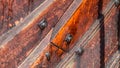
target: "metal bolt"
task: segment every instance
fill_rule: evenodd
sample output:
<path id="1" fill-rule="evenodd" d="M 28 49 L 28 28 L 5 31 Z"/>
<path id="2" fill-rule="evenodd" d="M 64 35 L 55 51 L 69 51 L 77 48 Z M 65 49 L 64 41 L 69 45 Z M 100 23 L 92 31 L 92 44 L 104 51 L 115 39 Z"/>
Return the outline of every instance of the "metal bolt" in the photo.
<path id="1" fill-rule="evenodd" d="M 47 28 L 47 24 L 48 25 L 46 20 L 44 18 L 38 25 L 42 31 L 46 26 Z"/>
<path id="2" fill-rule="evenodd" d="M 66 39 L 65 37 L 65 41 L 67 42 L 68 45 L 70 43 L 73 37 L 71 34 L 67 34 Z"/>
<path id="3" fill-rule="evenodd" d="M 80 47 L 81 48 L 79 48 L 74 52 L 78 55 L 82 55 L 83 51 L 84 50 Z"/>
<path id="4" fill-rule="evenodd" d="M 120 4 L 120 0 L 115 0 L 115 6 L 117 6 L 117 8 Z"/>
<path id="5" fill-rule="evenodd" d="M 48 52 L 46 52 L 45 55 L 48 61 L 50 61 L 50 53 Z"/>

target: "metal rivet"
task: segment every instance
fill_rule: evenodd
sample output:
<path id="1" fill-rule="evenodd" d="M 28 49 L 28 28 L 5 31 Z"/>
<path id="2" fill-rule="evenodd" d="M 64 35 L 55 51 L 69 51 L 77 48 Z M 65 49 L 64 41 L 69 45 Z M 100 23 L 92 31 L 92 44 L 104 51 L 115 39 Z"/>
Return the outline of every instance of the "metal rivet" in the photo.
<path id="1" fill-rule="evenodd" d="M 46 20 L 44 18 L 38 25 L 42 31 L 46 26 L 47 28 L 47 24 L 48 25 Z"/>
<path id="2" fill-rule="evenodd" d="M 48 52 L 46 52 L 45 55 L 48 61 L 50 61 L 50 53 Z"/>
<path id="3" fill-rule="evenodd" d="M 120 4 L 120 0 L 115 0 L 115 6 L 117 6 L 117 8 Z"/>
<path id="4" fill-rule="evenodd" d="M 83 51 L 83 48 L 79 47 L 81 48 L 79 48 L 74 52 L 78 55 L 82 55 Z"/>
<path id="5" fill-rule="evenodd" d="M 66 35 L 65 40 L 67 43 L 68 45 L 70 43 L 73 37 L 71 34 L 67 34 L 67 37 Z"/>

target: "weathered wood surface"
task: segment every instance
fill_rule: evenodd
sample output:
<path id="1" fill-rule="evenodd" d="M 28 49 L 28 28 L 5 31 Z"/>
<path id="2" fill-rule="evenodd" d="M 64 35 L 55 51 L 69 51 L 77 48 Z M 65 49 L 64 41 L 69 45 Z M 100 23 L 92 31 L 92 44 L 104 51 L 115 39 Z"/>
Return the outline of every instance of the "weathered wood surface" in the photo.
<path id="1" fill-rule="evenodd" d="M 117 18 L 116 18 L 117 32 L 117 39 L 118 39 L 117 43 L 118 47 L 118 51 L 115 52 L 115 50 L 113 54 L 112 52 L 109 58 L 106 62 L 105 68 L 120 68 L 120 6 L 116 9 L 117 13 L 116 11 L 116 17 L 119 17 Z"/>
<path id="2" fill-rule="evenodd" d="M 94 0 L 90 0 L 89 2 L 86 0 L 82 1 L 82 2 L 80 6 L 70 19 L 70 21 L 69 19 L 67 23 L 66 21 L 66 24 L 61 28 L 57 34 L 52 40 L 52 42 L 59 46 L 60 48 L 61 46 L 64 50 L 68 51 L 66 50 L 71 50 L 78 39 L 79 38 L 85 33 L 92 24 L 95 18 L 96 20 L 97 16 L 97 10 L 98 12 L 97 7 L 98 1 Z M 63 52 L 62 50 L 57 48 L 51 44 L 49 44 L 47 48 L 44 50 L 42 54 L 40 54 L 39 58 L 35 61 L 31 67 L 33 68 L 42 67 L 49 67 L 54 68 L 58 63 L 58 61 L 59 63 L 61 59 L 63 59 L 65 54 L 67 54 L 67 52 Z M 70 33 L 73 35 L 73 38 L 70 44 L 68 46 L 64 40 L 66 35 L 67 34 Z M 53 55 L 51 55 L 51 60 L 49 62 L 47 61 L 45 56 L 45 52 L 51 52 L 49 53 Z M 90 8 L 94 6 L 97 6 L 93 8 Z M 69 46 L 69 48 L 66 47 Z"/>
<path id="3" fill-rule="evenodd" d="M 37 2 L 36 0 L 26 0 L 20 6 L 21 10 L 16 8 L 13 10 L 17 10 L 15 12 L 11 12 L 10 6 L 7 10 L 10 9 L 8 13 L 9 14 L 4 15 L 9 17 L 6 21 L 9 23 L 5 23 L 9 26 L 3 26 L 0 33 L 2 34 L 0 37 L 0 67 L 3 68 L 14 68 L 18 67 L 19 68 L 56 68 L 54 67 L 61 68 L 89 68 L 87 67 L 94 68 L 100 68 L 109 67 L 113 68 L 114 67 L 118 68 L 119 66 L 119 56 L 117 50 L 118 50 L 119 40 L 119 17 L 120 11 L 114 4 L 114 0 L 61 0 L 42 0 Z M 42 19 L 46 19 L 48 23 L 48 25 L 44 30 L 40 30 L 38 26 L 38 24 Z M 6 1 L 0 1 L 4 7 L 4 4 L 12 6 L 12 3 L 12 2 L 15 3 L 13 6 L 19 4 L 15 4 L 20 0 L 13 1 L 15 0 L 9 0 L 8 2 Z M 65 42 L 65 38 L 67 34 L 72 34 L 73 38 L 69 45 Z M 84 50 L 83 54 L 80 56 L 76 56 L 75 51 L 81 46 Z M 46 51 L 50 53 L 50 61 L 48 61 L 45 55 Z M 14 26 L 16 26 L 7 32 L 5 31 Z M 1 16 L 0 19 L 3 19 L 2 24 L 4 20 L 5 21 L 5 18 Z M 36 7 L 38 6 L 39 2 L 42 3 L 37 9 Z M 22 20 L 20 24 L 18 20 L 18 19 Z M 25 5 L 24 8 L 25 10 L 23 11 L 23 4 Z M 55 46 L 49 42 L 53 43 L 57 46 Z M 118 57 L 118 59 L 114 59 L 114 57 Z M 32 10 L 34 10 L 33 12 L 29 14 Z M 20 15 L 22 12 L 26 12 L 24 13 Z M 17 14 L 18 18 L 15 18 Z M 25 18 L 23 18 L 27 15 L 29 15 Z M 5 12 L 1 11 L 0 12 L 4 13 Z M 117 56 L 115 55 L 117 51 L 117 53 Z M 20 12 L 16 12 L 19 10 Z M 114 63 L 114 62 L 118 62 L 118 63 Z M 21 0 L 20 2 L 17 3 L 21 3 Z M 61 50 L 64 49 L 65 51 Z M 102 14 L 103 16 L 100 15 Z"/>
<path id="4" fill-rule="evenodd" d="M 107 62 L 109 58 L 110 60 L 111 55 L 116 52 L 118 47 L 117 40 L 117 30 L 116 26 L 117 28 L 116 19 L 117 18 L 115 13 L 116 13 L 115 9 L 111 9 L 111 10 L 110 14 L 107 15 L 110 15 L 106 18 L 105 18 L 104 22 L 100 28 L 100 30 L 96 32 L 95 36 L 91 40 L 86 46 L 84 50 L 84 52 L 80 59 L 81 59 L 80 62 L 81 60 L 80 66 L 83 68 L 83 67 L 86 68 L 90 67 L 91 68 L 102 68 L 100 67 L 104 68 L 106 63 L 106 60 Z M 87 62 L 89 61 L 90 63 Z"/>
<path id="5" fill-rule="evenodd" d="M 120 52 L 118 51 L 117 50 L 107 62 L 105 68 L 120 68 Z"/>
<path id="6" fill-rule="evenodd" d="M 6 32 L 13 27 L 17 25 L 22 21 L 23 21 L 24 18 L 29 14 L 42 3 L 46 0 L 0 0 L 0 11 L 1 9 L 0 14 L 0 35 L 1 35 Z"/>
<path id="7" fill-rule="evenodd" d="M 102 11 L 104 11 L 104 10 L 111 0 L 100 0 L 100 4 L 99 2 L 100 5 L 98 6 L 102 6 Z"/>
<path id="8" fill-rule="evenodd" d="M 50 30 L 50 31 L 46 36 L 37 46 L 30 54 L 24 61 L 25 62 L 21 62 L 23 63 L 19 65 L 18 68 L 27 68 L 25 67 L 30 68 L 30 64 L 31 66 L 34 61 L 35 63 L 35 61 L 38 57 L 41 52 L 42 54 L 42 51 L 46 48 L 50 41 L 51 36 L 53 29 Z"/>
<path id="9" fill-rule="evenodd" d="M 112 8 L 114 9 L 110 9 L 112 10 L 110 14 L 109 13 L 110 18 L 105 20 L 104 23 L 107 23 L 103 25 L 105 26 L 102 27 L 106 28 L 104 30 L 105 34 L 104 32 L 104 40 L 105 46 L 104 44 L 105 48 L 104 51 L 105 49 L 105 61 L 107 61 L 113 53 L 115 53 L 118 49 L 118 42 L 117 38 L 118 40 L 117 31 L 117 22 L 118 16 L 118 12 L 116 8 Z"/>
<path id="10" fill-rule="evenodd" d="M 98 7 L 97 9 L 98 5 L 97 6 L 98 2 L 99 1 L 95 0 L 97 1 L 91 0 L 90 1 L 84 0 L 78 9 L 75 13 L 70 19 L 71 20 L 67 20 L 69 21 L 61 28 L 57 34 L 53 40 L 52 38 L 52 42 L 59 46 L 60 47 L 64 48 L 66 50 L 71 49 L 74 45 L 74 44 L 78 39 L 78 38 L 83 36 L 83 35 L 93 23 L 94 19 L 96 19 L 98 15 L 97 16 Z M 70 44 L 69 45 L 64 41 L 67 34 L 71 34 L 73 37 L 73 38 Z M 94 7 L 94 8 L 91 7 L 95 6 Z M 69 46 L 69 48 L 66 47 Z"/>
<path id="11" fill-rule="evenodd" d="M 82 56 L 77 59 L 79 62 L 76 62 L 75 58 L 76 60 L 75 56 L 71 56 L 74 54 L 70 52 L 69 54 L 71 55 L 66 56 L 66 59 L 65 57 L 61 63 L 60 61 L 60 63 L 57 67 L 61 68 L 61 67 L 65 68 L 63 67 L 69 67 L 74 66 L 72 67 L 79 66 L 78 68 L 84 68 L 82 67 L 86 68 L 90 67 L 91 68 L 101 68 L 99 67 L 103 68 L 106 66 L 104 65 L 108 63 L 103 61 L 109 61 L 105 59 L 107 59 L 111 60 L 110 58 L 116 51 L 118 47 L 117 38 L 118 38 L 117 35 L 117 20 L 116 20 L 118 17 L 118 12 L 115 6 L 113 4 L 113 9 L 111 6 L 111 9 L 107 10 L 110 12 L 107 12 L 107 16 L 105 13 L 104 15 L 106 15 L 104 19 L 103 22 L 104 22 L 104 28 L 106 29 L 103 29 L 103 25 L 103 23 L 99 22 L 99 24 L 102 24 L 102 27 L 100 27 L 98 26 L 99 29 L 98 30 L 97 29 L 97 28 L 93 29 L 96 25 L 97 25 L 95 21 L 94 25 L 95 23 L 95 26 L 89 30 L 88 31 L 86 34 L 88 34 L 82 37 L 86 38 L 85 37 L 87 36 L 87 39 L 85 41 L 83 38 L 83 42 L 79 41 L 77 42 L 81 42 L 78 44 L 82 46 L 85 45 L 84 52 Z M 92 30 L 95 30 L 92 33 L 93 33 L 97 30 L 97 34 L 89 34 L 90 32 Z M 93 36 L 95 37 L 93 39 L 89 38 L 88 33 L 90 36 L 94 35 Z M 92 40 L 88 42 L 90 43 L 85 43 L 88 45 L 83 44 L 87 41 L 90 40 L 90 39 Z M 106 31 L 105 32 L 105 36 L 103 36 L 103 32 L 104 34 L 103 30 Z M 105 51 L 101 53 L 101 50 L 103 51 Z M 75 50 L 71 50 L 72 52 Z M 103 39 L 104 37 L 105 39 L 105 40 Z M 107 49 L 104 49 L 105 47 Z M 118 62 L 117 62 L 118 64 L 120 63 Z M 104 48 L 102 47 L 104 46 Z M 79 48 L 78 46 L 77 48 Z M 110 36 L 111 35 L 113 36 Z M 103 44 L 104 42 L 104 45 Z M 100 56 L 101 55 L 101 58 Z M 88 63 L 89 62 L 91 63 Z"/>
<path id="12" fill-rule="evenodd" d="M 55 27 L 55 25 L 64 13 L 73 1 L 74 0 L 63 0 L 65 1 L 58 0 L 54 1 L 52 0 L 48 0 L 50 1 L 45 1 L 45 3 L 43 4 L 35 10 L 36 12 L 31 13 L 31 15 L 26 18 L 23 22 L 24 23 L 22 23 L 14 28 L 9 32 L 2 36 L 1 35 L 0 41 L 3 43 L 0 43 L 1 44 L 0 51 L 0 67 L 8 68 L 7 67 L 9 66 L 10 68 L 14 68 L 18 66 L 30 53 L 38 44 L 40 40 L 42 40 L 44 37 L 49 31 L 54 25 Z M 44 18 L 46 18 L 47 22 L 48 20 L 48 25 L 44 31 L 41 31 L 38 26 L 38 23 Z M 15 31 L 15 33 L 11 33 L 13 32 Z M 10 35 L 12 36 L 9 36 Z"/>
<path id="13" fill-rule="evenodd" d="M 75 13 L 76 9 L 78 8 L 82 1 L 81 0 L 74 0 L 73 2 L 64 14 L 59 21 L 56 26 L 53 28 L 52 36 L 51 37 L 54 35 L 55 32 L 56 32 L 56 28 L 58 30 L 60 29 L 60 25 L 62 26 L 62 25 L 64 25 L 64 23 L 66 23 L 68 19 L 69 20 L 69 18 L 73 15 L 73 13 Z M 30 58 L 28 58 L 24 61 L 24 63 L 21 64 L 20 66 L 19 66 L 20 68 L 25 68 L 27 66 L 29 67 L 30 63 L 34 62 L 34 61 L 31 61 L 29 62 L 29 60 Z M 37 49 L 41 48 L 41 45 L 39 45 L 36 47 L 36 50 L 35 50 L 36 52 L 33 52 L 29 57 L 33 58 L 31 56 L 34 56 L 34 58 L 37 58 L 38 56 L 34 56 L 36 54 L 36 52 L 40 52 L 41 53 L 41 51 Z M 42 51 L 42 55 L 44 51 Z M 49 41 L 49 42 L 51 42 Z M 55 29 L 55 30 L 54 29 Z M 46 48 L 47 49 L 47 48 Z M 37 50 L 38 50 L 38 51 Z"/>
<path id="14" fill-rule="evenodd" d="M 118 38 L 118 49 L 120 52 L 120 6 L 117 8 L 119 8 L 118 11 L 118 15 L 117 24 L 118 34 L 117 32 Z"/>

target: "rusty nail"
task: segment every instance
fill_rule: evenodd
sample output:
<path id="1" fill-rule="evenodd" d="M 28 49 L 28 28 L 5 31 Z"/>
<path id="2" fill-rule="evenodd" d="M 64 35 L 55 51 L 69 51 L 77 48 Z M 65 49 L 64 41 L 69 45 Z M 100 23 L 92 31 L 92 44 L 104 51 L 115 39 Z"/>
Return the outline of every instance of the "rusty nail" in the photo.
<path id="1" fill-rule="evenodd" d="M 115 6 L 117 6 L 117 8 L 120 4 L 120 0 L 115 0 Z"/>
<path id="2" fill-rule="evenodd" d="M 67 34 L 67 37 L 66 35 L 65 40 L 67 43 L 68 45 L 70 43 L 73 37 L 71 34 Z"/>
<path id="3" fill-rule="evenodd" d="M 48 25 L 46 20 L 44 18 L 38 25 L 42 31 L 47 25 Z"/>
<path id="4" fill-rule="evenodd" d="M 75 52 L 76 54 L 80 56 L 80 54 L 81 56 L 83 52 L 83 48 L 79 47 L 81 48 L 78 48 Z"/>
<path id="5" fill-rule="evenodd" d="M 46 52 L 45 55 L 48 61 L 50 61 L 50 53 L 48 52 Z"/>

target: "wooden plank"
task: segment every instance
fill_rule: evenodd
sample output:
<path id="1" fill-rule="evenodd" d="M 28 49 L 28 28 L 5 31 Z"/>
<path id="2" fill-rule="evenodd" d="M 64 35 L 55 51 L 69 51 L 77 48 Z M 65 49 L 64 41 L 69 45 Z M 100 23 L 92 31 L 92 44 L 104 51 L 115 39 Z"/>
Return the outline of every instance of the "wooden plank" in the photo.
<path id="1" fill-rule="evenodd" d="M 117 25 L 118 32 L 117 34 L 118 36 L 118 49 L 120 52 L 120 26 L 119 28 L 120 24 L 120 5 L 118 8 L 118 14 L 117 23 L 118 27 Z"/>
<path id="2" fill-rule="evenodd" d="M 102 24 L 103 26 L 103 24 L 96 20 L 95 22 L 85 34 L 78 42 L 75 46 L 70 52 L 70 54 L 69 52 L 67 56 L 66 54 L 66 58 L 65 58 L 58 64 L 57 68 L 65 68 L 65 67 L 73 65 L 73 66 L 77 64 L 77 63 L 75 63 L 74 58 L 75 58 L 74 55 L 75 50 L 81 46 L 81 47 L 85 47 L 84 50 L 85 54 L 84 52 L 83 54 L 80 58 L 80 63 L 78 63 L 78 65 L 81 66 L 77 68 L 81 68 L 85 67 L 83 68 L 91 67 L 89 68 L 94 68 L 98 67 L 99 68 L 100 66 L 100 28 L 104 28 L 99 26 L 101 25 L 99 24 Z M 116 28 L 117 24 L 116 26 L 116 16 L 115 18 L 116 14 L 115 14 L 116 12 L 116 8 L 111 6 L 111 9 L 107 10 L 104 15 L 107 15 L 104 17 L 105 21 L 104 20 L 105 24 L 105 28 L 108 30 L 105 31 L 105 33 L 106 31 L 105 36 L 110 34 L 107 33 L 107 31 L 111 31 L 108 33 L 112 33 L 111 34 L 116 36 L 107 36 L 107 38 L 106 40 L 110 42 L 108 43 L 112 43 L 114 42 L 109 40 L 108 37 L 111 37 L 112 40 L 113 38 L 115 43 L 116 42 L 115 44 L 110 46 L 114 47 L 112 48 L 116 48 L 114 49 L 110 49 L 109 52 L 110 52 L 112 50 L 114 53 L 117 49 L 116 50 L 117 43 L 116 45 L 117 41 L 116 32 L 117 29 Z M 110 28 L 108 27 L 111 25 L 115 25 Z M 108 9 L 107 6 L 106 9 Z M 107 52 L 106 54 L 104 55 L 107 55 Z M 110 30 L 113 29 L 115 30 Z M 105 57 L 108 58 L 107 56 Z M 108 7 L 110 7 L 109 5 Z M 108 24 L 109 22 L 109 26 Z M 107 44 L 105 45 L 107 46 Z M 105 47 L 107 48 L 109 47 Z M 110 53 L 108 53 L 109 55 Z M 103 59 L 102 61 L 104 61 Z M 107 14 L 106 13 L 107 11 Z M 113 18 L 115 19 L 112 19 Z M 88 63 L 89 62 L 91 63 Z"/>
<path id="3" fill-rule="evenodd" d="M 76 12 L 77 7 L 79 7 L 78 3 L 79 4 L 82 2 L 78 0 L 75 0 L 68 9 L 64 14 L 59 21 L 57 25 L 61 23 L 65 23 L 63 22 L 67 20 L 66 19 L 68 19 L 69 19 L 70 15 L 71 17 L 74 12 L 75 10 Z M 29 61 L 27 60 L 23 62 L 26 63 L 28 66 L 29 64 L 27 62 Z M 19 66 L 23 67 L 25 65 L 23 64 Z M 64 18 L 66 17 L 67 14 L 69 16 L 65 19 Z M 55 27 L 54 30 L 56 27 L 55 25 Z M 74 10 L 73 8 L 74 6 Z M 52 34 L 53 34 L 53 33 L 52 32 Z M 41 47 L 41 46 L 40 45 L 40 47 Z M 46 50 L 46 49 L 45 48 L 45 50 Z M 44 52 L 44 51 L 43 50 L 43 52 Z M 35 55 L 35 57 L 36 57 L 36 56 Z"/>
<path id="4" fill-rule="evenodd" d="M 46 48 L 50 41 L 51 35 L 53 30 L 52 28 L 48 34 L 47 34 L 45 38 L 43 38 L 43 39 L 38 45 L 30 54 L 24 61 L 25 62 L 22 62 L 21 66 L 20 64 L 18 68 L 26 68 L 26 67 L 30 68 L 30 66 L 38 57 L 41 52 Z"/>
<path id="5" fill-rule="evenodd" d="M 110 59 L 111 56 L 112 54 L 115 53 L 118 47 L 118 44 L 117 44 L 117 29 L 116 26 L 118 25 L 116 24 L 116 18 L 118 18 L 116 17 L 117 16 L 116 13 L 118 13 L 116 12 L 116 8 L 114 7 L 111 10 L 111 11 L 107 14 L 107 18 L 104 18 L 104 23 L 100 29 L 100 30 L 99 29 L 94 38 L 97 38 L 95 40 L 92 41 L 90 41 L 90 43 L 88 43 L 88 45 L 86 47 L 89 47 L 88 45 L 91 45 L 91 47 L 90 48 L 92 48 L 93 45 L 93 49 L 91 51 L 88 51 L 88 53 L 86 55 L 85 54 L 83 58 L 81 58 L 82 60 L 81 61 L 83 61 L 83 62 L 81 62 L 81 66 L 83 66 L 83 67 L 87 68 L 88 66 L 87 67 L 85 67 L 85 65 L 84 64 L 89 65 L 89 67 L 96 68 L 97 65 L 97 62 L 96 61 L 97 60 L 97 57 L 96 57 L 98 54 L 97 53 L 101 53 L 99 54 L 100 57 L 99 57 L 100 58 L 100 67 L 104 68 L 106 63 L 107 63 L 106 61 L 108 61 L 108 59 Z M 93 52 L 93 55 L 94 55 L 94 59 L 92 59 L 93 57 L 91 57 L 92 56 L 91 53 Z M 88 61 L 91 62 L 91 63 L 88 64 L 86 61 Z M 98 49 L 96 47 L 100 46 L 100 49 Z M 96 53 L 96 55 L 94 55 L 94 53 Z M 88 57 L 87 59 L 86 57 Z M 91 59 L 89 59 L 90 57 Z M 96 59 L 95 61 L 94 59 Z M 94 48 L 95 48 L 95 51 Z M 103 26 L 103 25 L 105 25 Z M 103 32 L 103 31 L 105 31 Z M 87 51 L 85 50 L 85 51 Z M 101 51 L 103 51 L 101 52 Z M 94 62 L 92 63 L 92 62 Z M 84 63 L 82 64 L 82 63 Z M 104 28 L 104 29 L 103 29 Z M 102 35 L 102 36 L 101 35 Z M 104 35 L 104 36 L 103 35 Z M 104 43 L 104 44 L 103 43 Z M 84 60 L 83 59 L 84 59 Z M 98 66 L 99 66 L 99 65 Z M 93 66 L 93 67 L 92 67 Z"/>
<path id="6" fill-rule="evenodd" d="M 100 0 L 101 2 L 102 7 L 102 11 L 105 11 L 103 10 L 107 7 L 108 3 L 112 0 Z"/>
<path id="7" fill-rule="evenodd" d="M 59 46 L 60 48 L 63 45 L 62 49 L 63 47 L 65 50 L 69 49 L 63 46 L 66 46 L 66 43 L 64 43 L 64 39 L 67 33 L 71 33 L 73 35 L 73 39 L 69 45 L 67 46 L 70 46 L 69 50 L 71 50 L 76 42 L 77 42 L 79 37 L 80 39 L 83 35 L 93 23 L 94 19 L 98 18 L 97 17 L 97 8 L 98 0 L 91 0 L 89 1 L 86 0 L 82 1 L 82 2 L 79 7 L 73 15 L 66 23 L 59 31 L 55 37 L 53 38 L 52 42 Z M 66 54 L 66 52 L 64 52 L 60 49 L 54 48 L 54 47 L 52 44 L 48 50 L 46 48 L 46 52 L 50 51 L 51 55 L 52 54 L 51 56 L 51 60 L 49 61 L 44 60 L 43 58 L 45 58 L 45 56 L 40 54 L 39 58 L 35 61 L 31 67 L 32 68 L 42 67 L 46 67 L 55 68 L 57 64 L 62 60 L 60 59 L 63 59 Z M 94 9 L 93 7 L 94 5 Z"/>
<path id="8" fill-rule="evenodd" d="M 104 55 L 105 59 L 105 62 L 109 59 L 112 54 L 116 52 L 118 47 L 118 43 L 116 42 L 118 42 L 117 38 L 118 40 L 117 31 L 117 22 L 118 14 L 117 16 L 118 12 L 116 7 L 112 8 L 114 9 L 110 9 L 112 10 L 110 14 L 110 18 L 108 19 L 104 19 L 106 20 L 105 23 L 108 23 L 104 25 L 105 31 L 104 29 L 105 33 L 105 38 L 104 36 L 105 44 L 105 57 Z"/>
<path id="9" fill-rule="evenodd" d="M 97 7 L 98 1 L 92 2 L 93 3 L 89 2 L 86 1 L 86 0 L 84 1 L 83 1 L 78 9 L 70 19 L 70 20 L 67 21 L 67 22 L 59 31 L 52 41 L 52 42 L 56 44 L 60 47 L 62 47 L 67 50 L 68 49 L 67 46 L 69 46 L 69 50 L 70 49 L 74 46 L 75 42 L 79 39 L 78 38 L 83 36 L 83 35 L 89 28 L 93 23 L 94 19 L 96 19 L 98 15 L 97 16 L 97 12 L 98 8 Z M 65 38 L 67 34 L 71 34 L 73 37 L 73 38 L 70 44 L 68 45 L 67 44 L 65 41 Z M 88 4 L 87 6 L 86 8 L 86 4 Z M 94 8 L 90 8 L 93 7 L 94 6 Z M 95 0 L 90 0 L 93 1 Z"/>
<path id="10" fill-rule="evenodd" d="M 117 50 L 107 62 L 105 68 L 119 68 L 120 66 L 120 52 L 118 51 Z"/>
<path id="11" fill-rule="evenodd" d="M 70 51 L 69 55 L 70 54 L 69 56 L 68 54 L 69 58 L 67 56 L 67 60 L 66 61 L 62 60 L 65 62 L 60 62 L 63 64 L 59 64 L 56 68 L 58 67 L 59 68 L 68 68 L 66 67 L 75 68 L 84 68 L 82 67 L 86 68 L 90 67 L 91 68 L 97 68 L 95 67 L 100 68 L 100 54 L 99 49 L 100 51 L 100 46 L 98 44 L 100 43 L 95 43 L 96 39 L 98 41 L 100 41 L 100 40 L 96 38 L 99 38 L 99 34 L 97 34 L 98 37 L 95 36 L 93 39 L 89 40 L 89 41 L 86 45 L 85 47 L 82 47 L 84 51 L 83 52 L 81 56 L 78 57 L 80 58 L 76 58 L 77 55 L 76 55 L 75 51 L 82 46 L 80 45 L 82 44 L 75 45 L 77 46 L 73 49 L 75 50 Z"/>
<path id="12" fill-rule="evenodd" d="M 36 8 L 46 0 L 0 0 L 0 11 L 1 9 L 0 14 L 0 35 L 1 35 L 9 30 L 18 24 L 22 21 L 23 21 L 24 18 Z"/>
<path id="13" fill-rule="evenodd" d="M 7 68 L 9 65 L 9 68 L 13 68 L 18 66 L 18 65 L 22 63 L 22 62 L 30 53 L 38 44 L 46 35 L 53 26 L 55 26 L 55 25 L 59 20 L 64 13 L 73 1 L 74 0 L 63 0 L 65 1 L 58 0 L 54 1 L 52 0 L 48 0 L 46 1 L 41 5 L 33 12 L 27 17 L 26 18 L 23 22 L 23 23 L 20 24 L 12 29 L 12 30 L 0 37 L 0 42 L 3 42 L 1 43 L 0 44 L 0 62 L 1 60 L 0 64 L 0 68 L 1 67 Z M 48 23 L 48 26 L 42 31 L 39 29 L 38 24 L 43 18 L 47 18 L 46 19 Z M 15 33 L 12 33 L 13 32 Z"/>
<path id="14" fill-rule="evenodd" d="M 82 1 L 83 0 L 78 1 L 80 0 L 74 0 L 77 1 L 73 3 L 64 14 L 65 15 L 61 17 L 61 18 L 54 28 L 53 31 L 51 39 L 52 41 L 54 37 L 55 39 L 56 34 L 57 35 L 61 28 L 63 28 L 63 27 L 66 23 L 71 17 L 75 12 L 77 8 L 78 9 L 79 6 L 77 2 L 81 3 Z M 77 3 L 77 4 L 76 5 L 76 3 Z M 73 7 L 73 5 L 74 5 L 74 6 Z"/>
<path id="15" fill-rule="evenodd" d="M 25 30 L 26 28 L 28 28 L 28 27 L 30 28 L 30 25 L 35 22 L 37 23 L 38 21 L 36 21 L 36 19 L 39 20 L 39 18 L 41 15 L 40 14 L 42 14 L 43 11 L 45 11 L 45 8 L 48 8 L 48 6 L 50 6 L 53 2 L 52 0 L 49 1 L 45 1 L 46 2 L 38 7 L 34 12 L 32 12 L 30 15 L 27 16 L 23 22 L 21 23 L 18 26 L 14 27 L 12 30 L 8 31 L 7 33 L 4 33 L 2 36 L 0 36 L 0 47 L 4 46 L 7 43 L 14 38 L 14 36 L 15 36 L 20 33 L 21 31 Z M 46 4 L 47 4 L 47 5 Z M 46 6 L 45 5 L 46 5 Z M 47 11 L 48 11 L 48 10 Z M 27 32 L 27 31 L 26 32 Z"/>
<path id="16" fill-rule="evenodd" d="M 81 68 L 83 67 L 87 68 L 88 67 L 94 68 L 98 67 L 98 68 L 102 67 L 104 68 L 104 65 L 108 62 L 103 63 L 105 60 L 106 62 L 108 58 L 109 59 L 112 54 L 115 53 L 118 47 L 117 44 L 117 30 L 116 25 L 117 27 L 116 23 L 116 19 L 115 21 L 116 17 L 116 13 L 115 15 L 116 11 L 116 9 L 115 6 L 112 10 L 111 8 L 111 12 L 108 14 L 106 15 L 110 15 L 106 18 L 105 17 L 104 23 L 100 29 L 95 35 L 93 39 L 90 40 L 93 40 L 89 42 L 89 43 L 84 47 L 88 49 L 84 49 L 85 52 L 82 56 L 80 61 L 82 61 L 80 64 Z M 104 37 L 103 35 L 103 30 L 105 33 Z M 101 50 L 105 52 L 104 53 L 102 52 L 101 54 Z M 102 29 L 103 27 L 104 24 L 104 30 Z M 88 61 L 91 63 L 86 62 Z M 104 45 L 104 49 L 103 47 Z M 99 60 L 98 58 L 99 56 Z"/>

